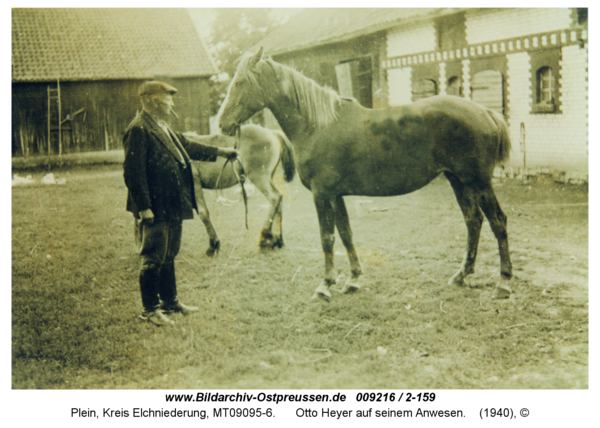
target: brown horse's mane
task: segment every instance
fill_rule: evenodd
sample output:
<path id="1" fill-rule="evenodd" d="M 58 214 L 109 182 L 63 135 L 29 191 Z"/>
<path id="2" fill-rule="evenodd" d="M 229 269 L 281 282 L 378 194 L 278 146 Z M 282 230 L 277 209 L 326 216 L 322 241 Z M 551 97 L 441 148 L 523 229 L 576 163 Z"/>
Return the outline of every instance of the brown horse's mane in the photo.
<path id="1" fill-rule="evenodd" d="M 307 119 L 310 125 L 320 128 L 327 126 L 337 119 L 337 113 L 336 108 L 342 99 L 333 89 L 321 86 L 292 68 L 285 66 L 267 58 L 260 61 L 255 67 L 259 67 L 262 63 L 269 66 L 274 70 L 277 77 L 279 89 Z M 250 62 L 252 55 L 246 55 L 241 59 L 237 69 L 238 75 L 255 85 L 265 88 L 268 83 L 261 80 L 263 73 L 256 73 Z"/>

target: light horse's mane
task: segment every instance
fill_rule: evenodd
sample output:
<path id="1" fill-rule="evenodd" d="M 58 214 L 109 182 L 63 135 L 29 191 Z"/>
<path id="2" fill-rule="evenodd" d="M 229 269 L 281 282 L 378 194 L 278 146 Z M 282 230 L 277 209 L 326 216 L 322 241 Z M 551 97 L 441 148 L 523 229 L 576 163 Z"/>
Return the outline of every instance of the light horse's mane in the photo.
<path id="1" fill-rule="evenodd" d="M 271 67 L 275 72 L 280 90 L 294 105 L 308 121 L 311 125 L 321 128 L 330 124 L 337 119 L 336 108 L 342 99 L 333 89 L 321 86 L 292 68 L 285 66 L 267 58 L 260 61 L 256 66 L 257 68 L 262 63 Z M 252 68 L 250 62 L 252 55 L 246 55 L 240 61 L 237 72 L 240 76 L 255 85 L 265 87 L 261 81 L 263 74 L 255 72 Z"/>

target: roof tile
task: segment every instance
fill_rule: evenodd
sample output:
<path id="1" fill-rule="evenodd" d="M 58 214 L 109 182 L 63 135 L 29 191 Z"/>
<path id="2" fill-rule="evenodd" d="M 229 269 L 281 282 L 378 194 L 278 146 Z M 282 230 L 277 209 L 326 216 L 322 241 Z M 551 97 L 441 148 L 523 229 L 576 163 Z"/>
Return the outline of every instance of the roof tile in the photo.
<path id="1" fill-rule="evenodd" d="M 303 10 L 290 18 L 287 22 L 270 33 L 259 43 L 269 55 L 275 55 L 316 46 L 345 40 L 383 30 L 402 23 L 406 24 L 422 18 L 430 18 L 454 12 L 459 9 L 421 8 L 312 8 Z"/>
<path id="2" fill-rule="evenodd" d="M 54 9 L 26 9 L 14 8 L 12 12 L 12 81 L 45 81 L 59 78 L 65 81 L 110 79 L 142 79 L 160 76 L 179 77 L 208 76 L 218 72 L 214 63 L 185 9 L 94 9 L 90 8 Z"/>

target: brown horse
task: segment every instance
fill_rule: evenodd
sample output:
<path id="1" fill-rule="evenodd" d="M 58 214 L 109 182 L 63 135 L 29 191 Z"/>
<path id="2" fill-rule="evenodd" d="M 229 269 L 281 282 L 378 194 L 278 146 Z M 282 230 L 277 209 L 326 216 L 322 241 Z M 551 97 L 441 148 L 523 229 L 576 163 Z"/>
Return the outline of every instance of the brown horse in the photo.
<path id="1" fill-rule="evenodd" d="M 241 129 L 239 147 L 241 167 L 237 161 L 224 167 L 225 159 L 220 157 L 214 162 L 192 161 L 195 192 L 199 216 L 206 228 L 209 238 L 209 247 L 205 253 L 212 257 L 220 248 L 220 239 L 212 223 L 202 189 L 227 189 L 239 183 L 233 168 L 235 168 L 238 177 L 244 174 L 269 201 L 270 209 L 262 230 L 259 245 L 264 249 L 283 248 L 282 224 L 283 196 L 281 190 L 277 188 L 274 182 L 275 175 L 279 174 L 289 183 L 295 175 L 295 165 L 293 151 L 290 141 L 282 132 L 270 130 L 256 125 L 243 125 Z M 189 140 L 219 147 L 236 147 L 236 138 L 220 134 L 208 135 L 200 135 L 188 132 L 184 134 Z M 136 246 L 140 244 L 136 228 Z"/>
<path id="2" fill-rule="evenodd" d="M 508 158 L 511 146 L 506 123 L 500 114 L 466 99 L 454 96 L 434 96 L 407 105 L 382 109 L 366 109 L 352 100 L 342 98 L 333 91 L 318 85 L 298 72 L 268 59 L 262 59 L 262 48 L 254 55 L 247 55 L 241 59 L 222 108 L 220 125 L 224 133 L 231 135 L 241 123 L 266 106 L 270 109 L 293 144 L 298 172 L 302 183 L 312 192 L 317 211 L 325 260 L 325 276 L 313 297 L 330 298 L 329 287 L 335 282 L 333 248 L 336 227 L 348 254 L 352 275 L 343 288 L 343 293 L 359 289 L 357 281 L 363 271 L 354 247 L 346 206 L 343 199 L 344 195 L 389 196 L 406 194 L 418 190 L 443 172 L 451 184 L 465 219 L 468 233 L 467 248 L 461 268 L 450 280 L 449 284 L 464 285 L 464 278 L 473 272 L 484 213 L 497 239 L 500 253 L 500 277 L 493 294 L 494 299 L 509 297 L 512 272 L 507 234 L 507 219 L 500 207 L 492 187 L 492 176 L 495 165 Z"/>

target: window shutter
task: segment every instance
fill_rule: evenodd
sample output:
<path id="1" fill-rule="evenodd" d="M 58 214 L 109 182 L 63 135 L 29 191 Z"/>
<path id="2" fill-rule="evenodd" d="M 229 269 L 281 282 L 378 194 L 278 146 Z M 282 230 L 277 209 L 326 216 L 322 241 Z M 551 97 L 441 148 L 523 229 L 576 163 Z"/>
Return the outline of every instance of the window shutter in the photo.
<path id="1" fill-rule="evenodd" d="M 436 83 L 432 80 L 426 79 L 422 79 L 415 83 L 412 92 L 412 97 L 413 101 L 417 101 L 417 100 L 433 96 L 437 94 L 437 87 Z"/>
<path id="2" fill-rule="evenodd" d="M 503 96 L 503 76 L 499 71 L 493 70 L 485 70 L 474 75 L 472 80 L 471 97 L 473 101 L 503 114 L 504 107 Z"/>
<path id="3" fill-rule="evenodd" d="M 354 97 L 352 83 L 351 62 L 345 62 L 347 63 L 338 64 L 335 68 L 339 91 L 339 94 L 344 97 Z"/>

